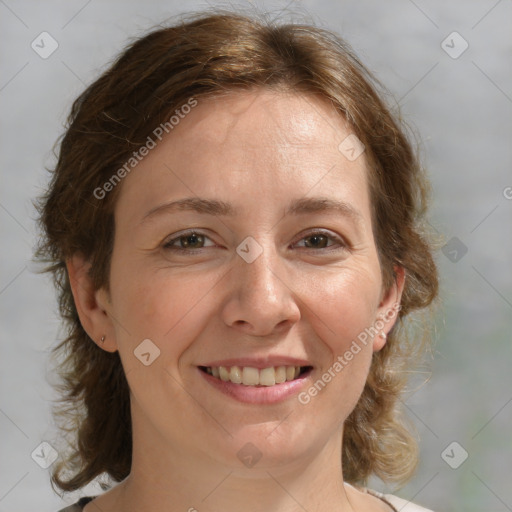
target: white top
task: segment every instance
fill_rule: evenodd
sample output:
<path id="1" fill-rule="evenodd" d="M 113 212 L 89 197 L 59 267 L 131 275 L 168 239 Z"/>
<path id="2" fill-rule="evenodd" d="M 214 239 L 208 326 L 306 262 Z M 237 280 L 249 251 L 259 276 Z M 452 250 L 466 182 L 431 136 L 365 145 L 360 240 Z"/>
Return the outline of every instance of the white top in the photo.
<path id="1" fill-rule="evenodd" d="M 427 509 L 411 502 L 396 496 L 388 494 L 382 496 L 385 501 L 386 501 L 400 512 L 433 512 L 429 509 Z"/>
<path id="2" fill-rule="evenodd" d="M 374 490 L 365 488 L 361 488 L 355 487 L 345 482 L 345 485 L 348 485 L 362 492 L 365 492 L 374 496 L 380 499 L 389 505 L 393 508 L 394 512 L 434 512 L 429 509 L 427 509 L 411 502 L 397 496 L 389 494 L 384 494 Z"/>

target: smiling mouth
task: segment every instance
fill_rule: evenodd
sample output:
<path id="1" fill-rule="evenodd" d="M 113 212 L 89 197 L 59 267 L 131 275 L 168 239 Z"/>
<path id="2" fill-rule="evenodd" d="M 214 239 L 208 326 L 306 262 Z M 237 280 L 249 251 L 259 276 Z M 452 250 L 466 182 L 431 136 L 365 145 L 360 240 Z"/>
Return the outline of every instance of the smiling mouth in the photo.
<path id="1" fill-rule="evenodd" d="M 313 368 L 310 366 L 281 366 L 265 368 L 261 370 L 253 367 L 246 367 L 238 366 L 226 367 L 222 366 L 218 367 L 211 367 L 199 366 L 200 370 L 209 375 L 225 382 L 229 382 L 246 386 L 257 386 L 268 387 L 295 380 L 302 377 Z"/>

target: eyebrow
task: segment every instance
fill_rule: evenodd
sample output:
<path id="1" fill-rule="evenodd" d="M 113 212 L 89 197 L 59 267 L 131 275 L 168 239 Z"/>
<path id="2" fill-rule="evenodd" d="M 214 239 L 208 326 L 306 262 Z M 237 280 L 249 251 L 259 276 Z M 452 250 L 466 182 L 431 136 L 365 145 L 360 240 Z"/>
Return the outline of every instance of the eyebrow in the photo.
<path id="1" fill-rule="evenodd" d="M 147 212 L 142 219 L 143 222 L 157 215 L 165 213 L 172 213 L 176 211 L 194 211 L 198 213 L 220 216 L 234 216 L 237 211 L 231 204 L 217 200 L 213 200 L 196 197 L 191 197 L 172 201 L 156 206 Z"/>
<path id="2" fill-rule="evenodd" d="M 165 203 L 157 206 L 148 211 L 143 217 L 142 223 L 158 215 L 180 211 L 194 211 L 201 214 L 205 214 L 217 216 L 235 216 L 239 210 L 229 203 L 223 201 L 194 197 L 189 197 Z M 363 216 L 358 210 L 348 203 L 330 198 L 318 197 L 313 198 L 303 198 L 293 201 L 286 211 L 284 216 L 317 213 L 337 213 L 349 218 L 359 223 L 363 220 Z"/>
<path id="3" fill-rule="evenodd" d="M 348 203 L 330 198 L 317 197 L 315 198 L 304 198 L 294 201 L 286 211 L 285 215 L 293 214 L 296 215 L 301 214 L 330 212 L 340 214 L 349 218 L 359 223 L 363 221 L 363 215 L 354 207 Z"/>

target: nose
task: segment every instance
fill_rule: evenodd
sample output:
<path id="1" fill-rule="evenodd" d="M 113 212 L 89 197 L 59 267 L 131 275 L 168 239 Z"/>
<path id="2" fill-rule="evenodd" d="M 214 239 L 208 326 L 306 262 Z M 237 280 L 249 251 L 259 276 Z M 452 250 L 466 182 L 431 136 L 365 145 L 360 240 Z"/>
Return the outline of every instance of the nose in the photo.
<path id="1" fill-rule="evenodd" d="M 282 333 L 300 320 L 300 310 L 288 281 L 285 265 L 277 254 L 269 248 L 264 248 L 263 252 L 254 262 L 248 263 L 238 256 L 234 263 L 235 267 L 230 273 L 231 285 L 226 299 L 222 308 L 222 318 L 225 324 L 247 335 L 262 337 Z"/>

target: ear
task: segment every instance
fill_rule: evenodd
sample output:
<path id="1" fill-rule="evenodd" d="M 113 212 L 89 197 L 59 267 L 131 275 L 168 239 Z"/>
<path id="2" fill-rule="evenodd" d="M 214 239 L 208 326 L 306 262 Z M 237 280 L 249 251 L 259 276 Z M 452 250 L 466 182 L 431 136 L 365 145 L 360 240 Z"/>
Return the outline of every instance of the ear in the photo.
<path id="1" fill-rule="evenodd" d="M 75 255 L 66 262 L 66 265 L 75 304 L 82 326 L 92 340 L 101 348 L 109 352 L 115 352 L 117 349 L 117 345 L 114 326 L 109 312 L 110 300 L 108 293 L 102 288 L 97 290 L 94 288 L 92 279 L 90 275 L 91 264 L 80 255 Z M 100 340 L 104 337 L 104 341 Z"/>
<path id="2" fill-rule="evenodd" d="M 396 266 L 394 268 L 395 279 L 393 283 L 385 292 L 382 298 L 377 311 L 377 315 L 374 326 L 377 332 L 374 338 L 373 345 L 374 352 L 382 349 L 386 342 L 387 335 L 391 330 L 395 324 L 400 310 L 400 304 L 405 282 L 405 268 Z"/>

